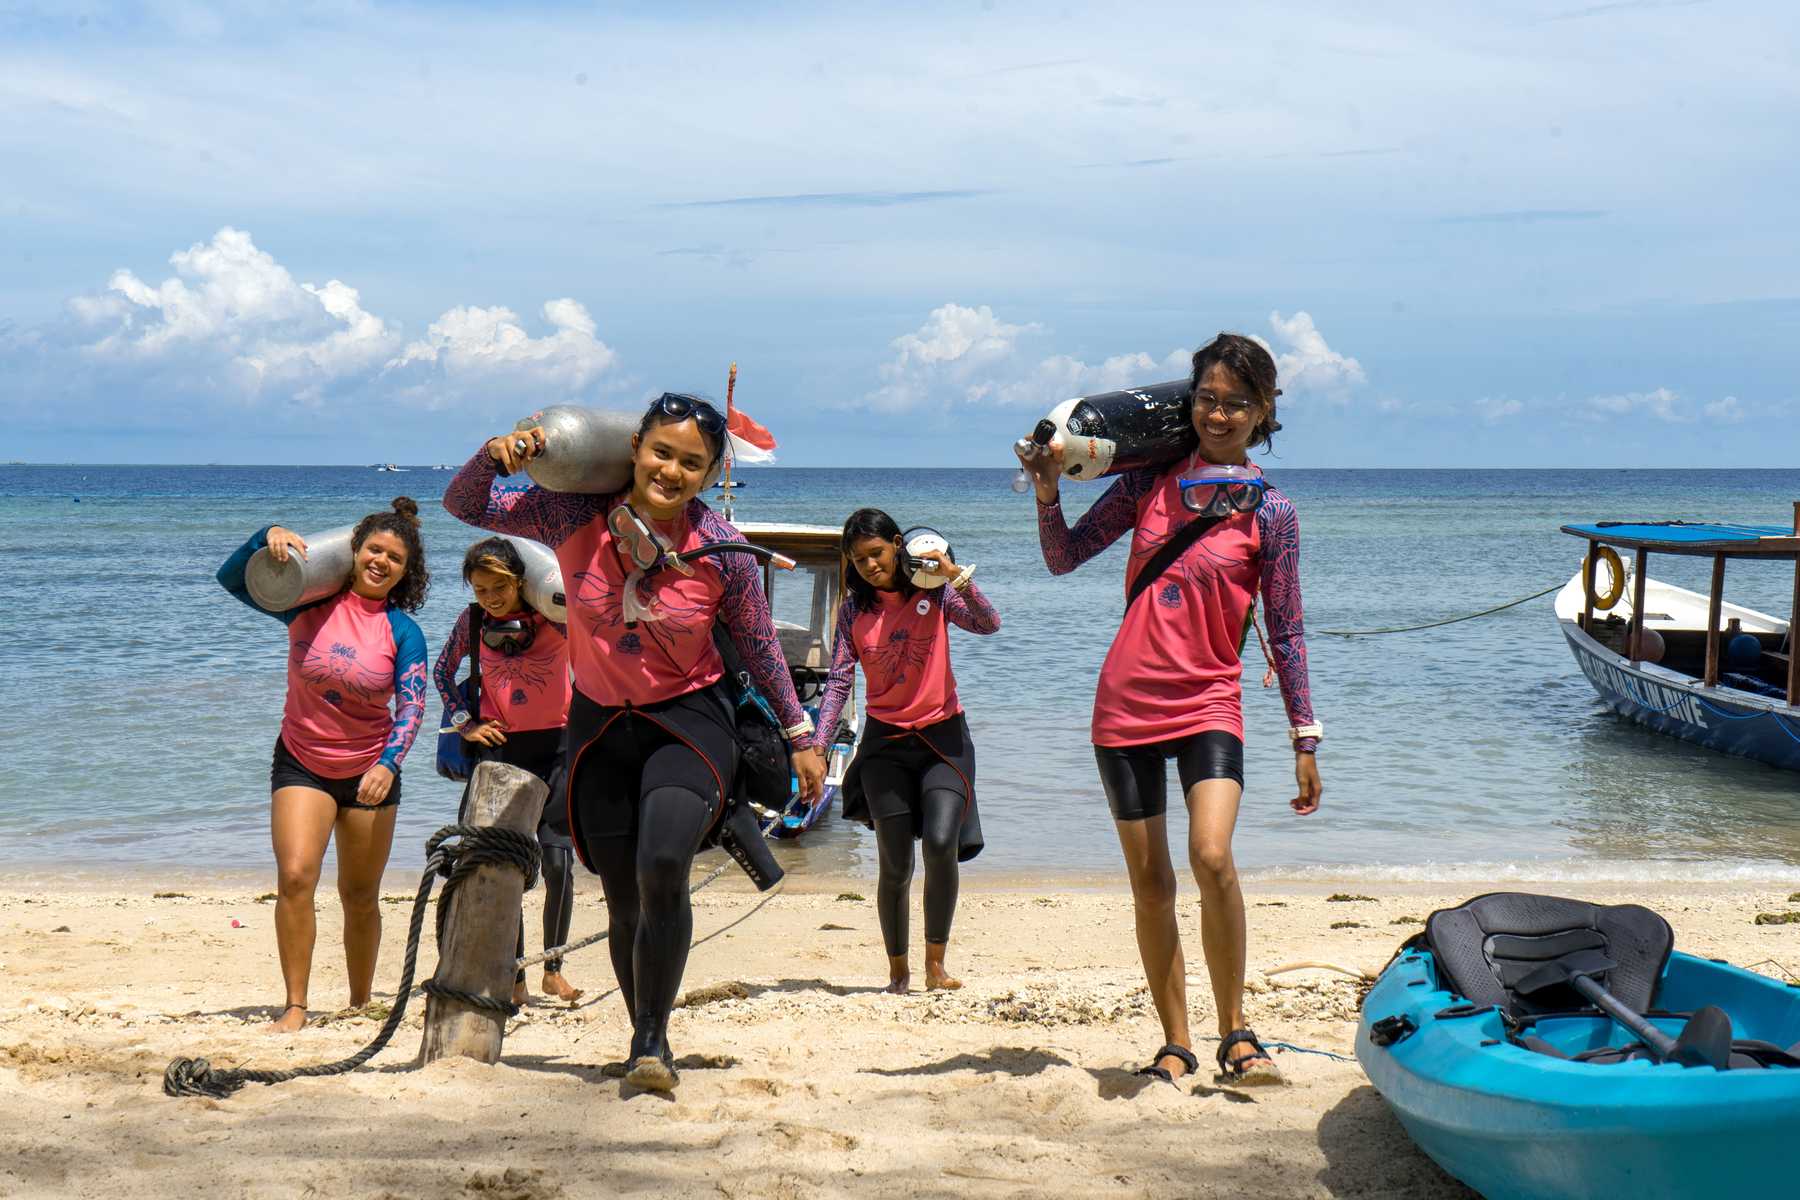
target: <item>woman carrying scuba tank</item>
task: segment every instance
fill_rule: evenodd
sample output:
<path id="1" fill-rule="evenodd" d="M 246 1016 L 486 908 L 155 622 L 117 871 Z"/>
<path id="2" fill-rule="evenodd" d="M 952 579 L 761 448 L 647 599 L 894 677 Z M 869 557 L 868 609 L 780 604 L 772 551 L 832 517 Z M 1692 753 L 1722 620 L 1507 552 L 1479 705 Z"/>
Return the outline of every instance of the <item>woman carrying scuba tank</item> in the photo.
<path id="1" fill-rule="evenodd" d="M 906 994 L 910 984 L 908 916 L 915 839 L 921 841 L 924 861 L 925 981 L 927 989 L 956 989 L 963 985 L 946 970 L 945 957 L 958 894 L 958 866 L 983 848 L 974 796 L 974 750 L 950 665 L 948 625 L 983 635 L 997 631 L 1001 619 L 971 579 L 975 568 L 956 565 L 947 546 L 911 553 L 896 522 L 881 509 L 863 508 L 851 514 L 843 529 L 846 589 L 834 634 L 832 667 L 821 705 L 817 746 L 822 762 L 861 663 L 866 685 L 864 732 L 843 784 L 843 814 L 873 827 L 878 847 L 877 911 L 888 958 L 890 994 Z"/>
<path id="2" fill-rule="evenodd" d="M 624 491 L 597 495 L 495 486 L 498 474 L 515 472 L 546 451 L 546 432 L 537 424 L 493 438 L 457 473 L 444 496 L 445 509 L 471 525 L 540 540 L 555 551 L 565 579 L 574 688 L 569 713 L 567 782 L 564 797 L 576 854 L 602 879 L 608 906 L 612 964 L 633 1025 L 626 1080 L 637 1087 L 668 1092 L 677 1082 L 666 1031 L 692 938 L 688 877 L 695 851 L 719 835 L 738 754 L 733 713 L 717 687 L 724 669 L 711 635 L 715 621 L 724 625 L 750 676 L 775 708 L 793 752 L 790 761 L 805 801 L 817 801 L 825 774 L 774 631 L 756 560 L 741 549 L 712 554 L 707 548 L 743 539 L 697 498 L 727 450 L 725 419 L 711 404 L 695 397 L 666 392 L 649 406 L 631 440 L 630 482 Z"/>
<path id="3" fill-rule="evenodd" d="M 1264 598 L 1272 656 L 1288 716 L 1299 793 L 1289 804 L 1301 816 L 1316 811 L 1322 790 L 1314 752 L 1322 732 L 1311 708 L 1298 573 L 1298 523 L 1290 500 L 1265 482 L 1246 454 L 1253 443 L 1266 449 L 1275 430 L 1276 368 L 1266 348 L 1238 334 L 1221 334 L 1193 355 L 1191 420 L 1199 445 L 1173 464 L 1126 470 L 1070 529 L 1059 504 L 1062 445 L 1057 440 L 1035 453 L 1021 443 L 1020 460 L 1036 488 L 1042 555 L 1053 574 L 1067 574 L 1129 532 L 1132 536 L 1126 579 L 1127 608 L 1098 680 L 1091 728 L 1097 763 L 1129 871 L 1139 949 L 1166 1043 L 1142 1073 L 1170 1082 L 1197 1069 L 1187 1018 L 1184 960 L 1175 911 L 1176 882 L 1166 832 L 1166 759 L 1175 758 L 1190 819 L 1188 857 L 1202 896 L 1202 942 L 1219 1020 L 1218 1070 L 1231 1083 L 1279 1082 L 1276 1066 L 1243 1018 L 1246 917 L 1230 845 L 1244 786 L 1240 648 L 1258 590 Z"/>
<path id="4" fill-rule="evenodd" d="M 449 718 L 474 757 L 521 766 L 554 788 L 564 761 L 564 735 L 571 692 L 565 626 L 531 609 L 521 595 L 526 568 L 518 549 L 505 537 L 490 537 L 470 545 L 462 564 L 462 579 L 472 588 L 480 615 L 474 650 L 479 653 L 479 713 L 471 712 L 455 675 L 471 647 L 471 611 L 462 611 L 435 664 L 433 677 Z M 572 847 L 568 837 L 551 827 L 549 805 L 537 830 L 545 892 L 542 943 L 547 950 L 567 942 L 573 910 Z M 551 998 L 572 1002 L 583 994 L 563 977 L 561 958 L 544 962 L 543 992 Z M 528 996 L 522 968 L 515 979 L 513 1004 L 523 1004 Z M 521 921 L 518 955 L 524 957 L 524 933 Z"/>
<path id="5" fill-rule="evenodd" d="M 278 525 L 261 530 L 234 553 L 217 572 L 218 583 L 244 603 L 285 623 L 288 635 L 286 703 L 271 766 L 271 836 L 278 872 L 274 924 L 287 1001 L 269 1031 L 290 1033 L 305 1026 L 316 925 L 314 896 L 327 846 L 335 836 L 350 1008 L 368 1004 L 380 946 L 380 884 L 390 851 L 401 787 L 400 766 L 423 721 L 427 678 L 425 638 L 409 614 L 423 606 L 429 582 L 415 502 L 401 496 L 390 511 L 365 515 L 350 536 L 350 573 L 340 591 L 284 611 L 270 612 L 253 601 L 245 576 L 254 555 L 264 549 L 277 565 L 308 556 L 305 539 Z"/>

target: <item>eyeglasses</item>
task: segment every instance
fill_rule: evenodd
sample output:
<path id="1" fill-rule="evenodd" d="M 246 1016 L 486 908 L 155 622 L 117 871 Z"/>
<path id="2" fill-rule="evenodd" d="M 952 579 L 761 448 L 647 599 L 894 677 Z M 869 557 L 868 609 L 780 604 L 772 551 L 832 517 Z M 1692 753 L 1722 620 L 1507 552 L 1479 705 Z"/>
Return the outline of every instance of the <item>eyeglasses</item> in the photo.
<path id="1" fill-rule="evenodd" d="M 509 657 L 522 653 L 530 647 L 535 637 L 535 626 L 531 621 L 515 617 L 502 621 L 483 622 L 481 635 L 484 645 Z"/>
<path id="2" fill-rule="evenodd" d="M 1182 505 L 1190 511 L 1203 516 L 1224 517 L 1234 513 L 1253 513 L 1262 505 L 1268 485 L 1263 477 L 1244 467 L 1214 467 L 1203 471 L 1198 477 L 1177 481 Z"/>
<path id="3" fill-rule="evenodd" d="M 726 428 L 726 418 L 710 403 L 697 397 L 676 393 L 663 393 L 652 407 L 675 420 L 693 419 L 701 430 L 715 437 L 722 436 Z"/>
<path id="4" fill-rule="evenodd" d="M 1255 401 L 1239 397 L 1219 397 L 1207 391 L 1197 391 L 1193 397 L 1193 407 L 1203 415 L 1217 409 L 1233 419 L 1250 412 L 1255 405 Z"/>

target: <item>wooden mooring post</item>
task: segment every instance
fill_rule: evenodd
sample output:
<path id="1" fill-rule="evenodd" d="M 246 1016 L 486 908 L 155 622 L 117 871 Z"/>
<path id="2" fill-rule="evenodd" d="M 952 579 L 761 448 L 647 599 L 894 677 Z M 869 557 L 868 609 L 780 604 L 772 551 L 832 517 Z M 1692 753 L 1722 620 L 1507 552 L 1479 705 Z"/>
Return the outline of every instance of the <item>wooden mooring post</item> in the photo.
<path id="1" fill-rule="evenodd" d="M 525 880 L 516 865 L 487 862 L 475 868 L 448 899 L 435 979 L 444 985 L 499 1002 L 509 1001 L 513 990 L 521 902 Z M 534 837 L 549 790 L 535 774 L 507 764 L 486 761 L 476 766 L 462 823 L 480 827 L 503 827 Z M 428 995 L 420 1060 L 421 1065 L 449 1056 L 469 1057 L 490 1064 L 500 1061 L 506 1014 L 473 1006 L 448 996 Z"/>

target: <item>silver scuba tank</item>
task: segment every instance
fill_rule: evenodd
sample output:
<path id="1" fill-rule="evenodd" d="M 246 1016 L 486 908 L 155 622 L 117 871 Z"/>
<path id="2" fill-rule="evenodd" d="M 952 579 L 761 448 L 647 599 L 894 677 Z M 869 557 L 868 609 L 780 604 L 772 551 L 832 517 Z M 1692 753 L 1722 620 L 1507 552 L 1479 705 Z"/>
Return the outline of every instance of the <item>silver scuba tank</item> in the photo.
<path id="1" fill-rule="evenodd" d="M 567 623 L 566 598 L 560 564 L 550 548 L 534 540 L 514 535 L 502 535 L 519 552 L 525 567 L 520 595 L 530 607 L 553 622 Z"/>
<path id="2" fill-rule="evenodd" d="M 631 438 L 637 431 L 642 417 L 631 414 L 571 405 L 551 405 L 517 422 L 516 431 L 539 425 L 545 432 L 545 450 L 527 464 L 526 470 L 534 482 L 551 491 L 593 494 L 607 494 L 624 490 L 631 482 L 632 454 Z"/>
<path id="3" fill-rule="evenodd" d="M 948 578 L 931 570 L 931 563 L 920 560 L 919 556 L 927 552 L 941 552 L 954 562 L 954 555 L 946 538 L 935 529 L 919 526 L 904 531 L 902 535 L 903 554 L 900 568 L 919 589 L 930 589 L 943 586 L 949 582 Z"/>
<path id="4" fill-rule="evenodd" d="M 276 562 L 266 547 L 254 553 L 246 566 L 245 583 L 252 600 L 268 612 L 282 612 L 323 599 L 343 589 L 349 580 L 353 566 L 352 543 L 353 525 L 316 534 L 303 536 L 307 549 L 304 559 L 296 552 L 291 552 L 286 563 Z"/>
<path id="5" fill-rule="evenodd" d="M 1168 464 L 1190 453 L 1199 442 L 1191 420 L 1191 381 L 1185 379 L 1070 399 L 1054 407 L 1039 427 L 1050 423 L 1063 446 L 1062 473 L 1071 479 L 1091 480 L 1143 467 Z"/>

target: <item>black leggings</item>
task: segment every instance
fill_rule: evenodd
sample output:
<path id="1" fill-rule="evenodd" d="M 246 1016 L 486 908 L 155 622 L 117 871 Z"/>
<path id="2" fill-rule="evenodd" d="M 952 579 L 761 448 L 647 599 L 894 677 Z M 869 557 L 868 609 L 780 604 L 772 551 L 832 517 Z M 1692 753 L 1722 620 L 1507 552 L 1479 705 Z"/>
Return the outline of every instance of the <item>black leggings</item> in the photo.
<path id="1" fill-rule="evenodd" d="M 693 924 L 688 879 L 695 853 L 711 819 L 712 802 L 686 787 L 656 786 L 642 797 L 635 836 L 592 837 L 585 842 L 589 862 L 601 878 L 608 904 L 610 956 L 623 998 L 634 1023 L 629 1061 L 645 1055 L 668 1058 L 668 1023 L 689 954 Z"/>
<path id="2" fill-rule="evenodd" d="M 948 943 L 959 891 L 959 837 L 967 803 L 961 778 L 949 765 L 938 761 L 919 773 L 900 763 L 875 758 L 862 765 L 862 781 L 873 814 L 875 827 L 879 861 L 876 910 L 889 957 L 906 957 L 909 944 L 909 896 L 914 867 L 913 839 L 919 837 L 925 867 L 924 904 L 926 943 L 940 945 Z"/>

